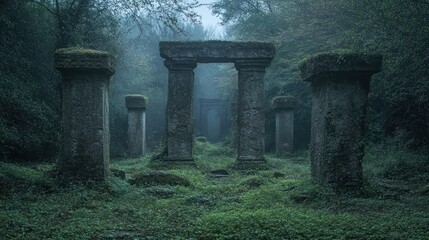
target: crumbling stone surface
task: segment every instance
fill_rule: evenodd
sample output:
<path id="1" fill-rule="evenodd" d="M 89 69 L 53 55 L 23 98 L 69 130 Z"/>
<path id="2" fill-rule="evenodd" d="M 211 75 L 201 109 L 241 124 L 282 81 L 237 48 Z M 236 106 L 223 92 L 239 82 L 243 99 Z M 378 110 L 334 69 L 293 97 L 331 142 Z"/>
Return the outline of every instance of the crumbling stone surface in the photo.
<path id="1" fill-rule="evenodd" d="M 126 107 L 129 109 L 146 109 L 147 105 L 147 99 L 144 95 L 138 94 L 129 94 L 125 97 Z"/>
<path id="2" fill-rule="evenodd" d="M 234 62 L 238 59 L 272 59 L 275 54 L 275 49 L 274 44 L 263 42 L 248 42 L 226 41 L 161 41 L 159 45 L 161 57 L 168 59 L 188 59 L 190 58 L 202 63 L 227 62 Z"/>
<path id="3" fill-rule="evenodd" d="M 233 62 L 239 73 L 239 88 L 237 122 L 237 143 L 238 153 L 237 160 L 240 166 L 248 162 L 266 162 L 263 156 L 264 150 L 264 136 L 265 132 L 263 106 L 264 85 L 263 81 L 265 70 L 269 65 L 275 54 L 275 49 L 273 43 L 255 42 L 204 41 L 189 41 L 185 42 L 160 42 L 160 55 L 166 59 L 165 65 L 169 70 L 169 93 L 167 109 L 167 127 L 166 156 L 163 161 L 194 162 L 192 154 L 193 146 L 193 129 L 192 104 L 194 76 L 193 70 L 198 62 Z"/>
<path id="4" fill-rule="evenodd" d="M 110 156 L 109 109 L 108 99 L 109 77 L 114 73 L 112 58 L 110 54 L 93 50 L 76 50 L 64 49 L 62 50 L 57 50 L 55 56 L 56 60 L 55 65 L 62 75 L 63 79 L 63 97 L 62 101 L 63 127 L 62 156 L 59 165 L 60 172 L 63 177 L 81 180 L 104 180 L 108 174 L 108 165 Z"/>
<path id="5" fill-rule="evenodd" d="M 165 64 L 169 69 L 168 99 L 167 104 L 167 155 L 164 159 L 164 161 L 186 162 L 194 162 L 193 153 L 193 135 L 194 131 L 193 118 L 193 97 L 194 75 L 193 70 L 198 64 L 194 61 L 171 61 L 167 60 Z"/>
<path id="6" fill-rule="evenodd" d="M 311 81 L 313 94 L 312 107 L 311 146 L 312 178 L 318 182 L 340 188 L 359 188 L 363 185 L 362 166 L 362 161 L 364 154 L 364 138 L 365 120 L 367 108 L 367 97 L 369 89 L 370 76 L 381 69 L 381 55 L 371 55 L 349 54 L 345 55 L 333 54 L 323 54 L 310 58 L 301 65 L 302 76 L 304 80 Z"/>
<path id="7" fill-rule="evenodd" d="M 56 50 L 55 55 L 55 68 L 62 72 L 69 71 L 87 71 L 101 73 L 111 75 L 114 73 L 114 59 L 111 54 L 107 52 L 88 49 L 68 48 Z"/>
<path id="8" fill-rule="evenodd" d="M 237 150 L 238 152 L 237 161 L 245 163 L 249 161 L 254 161 L 265 162 L 264 156 L 265 144 L 264 135 L 265 137 L 265 117 L 263 109 L 264 89 L 264 83 L 263 79 L 265 74 L 265 68 L 269 65 L 270 61 L 240 60 L 235 63 L 235 66 L 238 71 L 238 98 L 237 121 L 238 133 Z"/>
<path id="9" fill-rule="evenodd" d="M 380 71 L 382 63 L 382 56 L 378 54 L 350 53 L 341 54 L 339 53 L 322 53 L 310 57 L 302 62 L 299 67 L 300 68 L 302 80 L 312 82 L 316 80 L 324 80 L 326 76 L 329 78 L 333 73 L 339 76 L 344 74 L 349 75 L 357 75 L 370 76 Z"/>

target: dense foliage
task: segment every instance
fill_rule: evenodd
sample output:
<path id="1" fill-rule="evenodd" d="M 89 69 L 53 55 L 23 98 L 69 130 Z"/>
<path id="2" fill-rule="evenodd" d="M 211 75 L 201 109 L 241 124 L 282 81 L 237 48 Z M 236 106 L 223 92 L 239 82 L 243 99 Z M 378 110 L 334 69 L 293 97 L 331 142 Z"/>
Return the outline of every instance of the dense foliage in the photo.
<path id="1" fill-rule="evenodd" d="M 49 25 L 53 24 L 53 20 L 39 8 L 27 8 L 25 3 L 21 4 L 14 2 L 7 1 L 2 4 L 0 10 L 0 110 L 0 159 L 26 159 L 30 161 L 53 157 L 59 149 L 60 107 L 60 97 L 58 75 L 53 68 L 53 54 L 55 40 L 52 30 Z"/>
<path id="2" fill-rule="evenodd" d="M 160 39 L 189 38 L 190 33 L 184 34 L 186 27 L 188 32 L 194 32 L 202 38 L 208 34 L 204 30 L 184 24 L 183 20 L 198 21 L 198 17 L 192 9 L 199 5 L 197 2 L 179 1 L 167 1 L 157 4 L 146 1 L 128 1 L 114 0 L 108 1 L 80 0 L 47 1 L 43 0 L 9 0 L 0 2 L 0 112 L 0 160 L 51 160 L 59 155 L 61 134 L 61 79 L 59 73 L 54 69 L 53 58 L 55 49 L 62 47 L 78 47 L 109 51 L 115 55 L 117 60 L 117 74 L 112 80 L 111 94 L 112 152 L 113 157 L 125 153 L 124 145 L 126 136 L 126 126 L 124 108 L 124 95 L 132 93 L 142 93 L 148 95 L 152 103 L 150 113 L 153 117 L 148 120 L 148 125 L 154 129 L 149 135 L 150 146 L 156 146 L 162 137 L 164 113 L 154 109 L 163 109 L 166 100 L 166 70 L 158 56 L 158 43 Z M 162 21 L 164 25 L 157 23 Z M 148 78 L 142 76 L 154 76 Z"/>
<path id="3" fill-rule="evenodd" d="M 428 1 L 398 0 L 387 1 L 379 0 L 371 1 L 353 0 L 319 1 L 309 0 L 249 0 L 244 1 L 218 0 L 213 9 L 230 27 L 230 32 L 235 38 L 243 40 L 271 40 L 277 44 L 277 56 L 267 76 L 267 109 L 269 105 L 269 100 L 278 95 L 289 94 L 298 98 L 299 104 L 297 135 L 306 137 L 297 141 L 308 143 L 310 111 L 310 92 L 307 84 L 301 82 L 297 66 L 301 60 L 312 54 L 329 51 L 351 51 L 378 52 L 384 55 L 383 71 L 373 78 L 370 97 L 369 126 L 371 139 L 376 141 L 395 136 L 409 147 L 417 148 L 426 146 L 429 142 L 429 68 L 429 5 Z M 268 127 L 268 131 L 274 127 L 272 121 Z"/>

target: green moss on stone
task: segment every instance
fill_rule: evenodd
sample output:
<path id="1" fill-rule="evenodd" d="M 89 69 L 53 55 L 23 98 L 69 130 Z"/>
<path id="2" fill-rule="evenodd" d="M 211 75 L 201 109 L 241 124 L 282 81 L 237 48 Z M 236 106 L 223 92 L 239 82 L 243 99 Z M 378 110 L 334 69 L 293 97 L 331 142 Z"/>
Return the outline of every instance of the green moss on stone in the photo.
<path id="1" fill-rule="evenodd" d="M 128 94 L 125 98 L 127 108 L 146 108 L 147 104 L 147 97 L 143 95 L 139 94 Z"/>
<path id="2" fill-rule="evenodd" d="M 88 49 L 76 47 L 71 47 L 69 48 L 61 48 L 56 50 L 55 53 L 56 54 L 79 55 L 86 55 L 101 56 L 110 55 L 110 53 L 103 51 L 96 50 L 92 49 Z"/>
<path id="3" fill-rule="evenodd" d="M 336 52 L 324 53 L 319 53 L 306 58 L 299 63 L 299 68 L 301 72 L 301 76 L 304 81 L 313 81 L 317 76 L 331 73 L 350 74 L 364 74 L 371 75 L 380 71 L 382 63 L 382 55 L 378 54 L 363 53 L 357 52 L 349 52 L 346 50 L 341 49 Z"/>

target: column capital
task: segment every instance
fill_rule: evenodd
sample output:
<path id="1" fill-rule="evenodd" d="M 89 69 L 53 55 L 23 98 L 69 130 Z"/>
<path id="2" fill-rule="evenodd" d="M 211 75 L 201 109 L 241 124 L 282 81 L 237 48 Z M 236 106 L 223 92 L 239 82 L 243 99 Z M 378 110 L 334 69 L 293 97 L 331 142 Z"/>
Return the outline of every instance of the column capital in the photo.
<path id="1" fill-rule="evenodd" d="M 239 59 L 235 61 L 235 68 L 240 71 L 246 70 L 249 71 L 265 71 L 265 67 L 266 69 L 270 64 L 272 59 Z"/>
<path id="2" fill-rule="evenodd" d="M 64 49 L 57 49 L 55 52 L 55 66 L 60 72 L 65 73 L 81 72 L 90 73 L 97 73 L 110 76 L 114 74 L 114 58 L 110 53 L 106 52 L 89 49 L 66 48 Z"/>
<path id="3" fill-rule="evenodd" d="M 125 97 L 126 107 L 129 109 L 138 109 L 145 110 L 147 106 L 147 99 L 144 95 L 136 94 L 130 94 Z"/>
<path id="4" fill-rule="evenodd" d="M 168 59 L 164 61 L 164 65 L 170 70 L 192 70 L 196 68 L 197 66 L 197 60 L 195 59 Z"/>
<path id="5" fill-rule="evenodd" d="M 313 81 L 330 79 L 336 76 L 344 76 L 351 77 L 355 76 L 359 77 L 363 76 L 362 80 L 368 80 L 368 77 L 376 73 L 380 72 L 382 63 L 382 55 L 378 54 L 352 53 L 346 53 L 342 54 L 338 53 L 322 53 L 310 57 L 302 62 L 299 66 L 301 72 L 301 76 L 304 81 L 315 82 Z"/>
<path id="6" fill-rule="evenodd" d="M 294 97 L 290 96 L 278 96 L 273 99 L 272 102 L 273 109 L 276 111 L 285 110 L 292 110 L 296 107 L 297 103 L 297 101 Z"/>

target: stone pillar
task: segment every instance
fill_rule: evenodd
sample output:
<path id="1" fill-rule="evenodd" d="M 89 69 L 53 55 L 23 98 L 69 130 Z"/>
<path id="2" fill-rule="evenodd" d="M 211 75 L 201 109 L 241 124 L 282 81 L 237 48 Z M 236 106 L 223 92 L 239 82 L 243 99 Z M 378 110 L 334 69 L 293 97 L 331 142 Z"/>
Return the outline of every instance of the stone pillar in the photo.
<path id="1" fill-rule="evenodd" d="M 145 113 L 146 109 L 146 99 L 143 95 L 135 94 L 130 94 L 125 97 L 126 106 L 128 110 L 128 153 L 130 157 L 137 158 L 145 154 L 145 149 L 146 141 L 145 137 L 146 125 L 146 117 Z"/>
<path id="2" fill-rule="evenodd" d="M 167 162 L 190 164 L 194 164 L 193 151 L 193 134 L 194 130 L 193 121 L 193 101 L 194 69 L 197 65 L 196 60 L 165 60 L 165 66 L 169 69 L 168 90 L 167 115 L 167 138 L 166 140 L 167 154 L 162 161 Z"/>
<path id="3" fill-rule="evenodd" d="M 311 82 L 313 95 L 312 106 L 311 146 L 312 178 L 317 182 L 339 189 L 358 189 L 363 185 L 362 162 L 364 154 L 364 138 L 365 120 L 367 108 L 367 98 L 371 76 L 380 71 L 383 58 L 379 55 L 353 54 L 320 54 L 308 59 L 300 65 L 301 75 L 304 81 Z"/>
<path id="4" fill-rule="evenodd" d="M 294 151 L 294 109 L 296 105 L 296 99 L 290 96 L 281 96 L 274 98 L 273 103 L 273 107 L 275 111 L 276 115 L 276 133 L 275 131 L 276 139 L 276 155 L 283 156 Z"/>
<path id="5" fill-rule="evenodd" d="M 232 140 L 233 148 L 235 149 L 237 148 L 238 136 L 238 125 L 237 108 L 237 102 L 232 102 L 231 105 L 231 118 L 232 124 L 231 122 Z"/>
<path id="6" fill-rule="evenodd" d="M 55 54 L 55 67 L 61 72 L 63 79 L 62 104 L 63 126 L 62 156 L 59 165 L 60 172 L 63 177 L 78 180 L 104 180 L 108 174 L 108 167 L 110 155 L 109 116 L 108 91 L 110 76 L 114 73 L 113 64 L 113 59 L 109 53 L 92 50 L 72 49 L 58 49 Z"/>
<path id="7" fill-rule="evenodd" d="M 235 62 L 235 66 L 238 71 L 238 96 L 237 117 L 238 137 L 237 146 L 238 150 L 237 163 L 238 168 L 244 167 L 245 168 L 265 163 L 264 155 L 265 141 L 265 123 L 263 107 L 264 95 L 264 81 L 265 69 L 269 64 L 271 60 L 259 59 L 254 59 L 252 60 L 238 60 Z"/>

